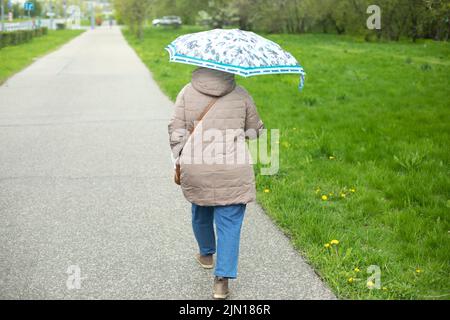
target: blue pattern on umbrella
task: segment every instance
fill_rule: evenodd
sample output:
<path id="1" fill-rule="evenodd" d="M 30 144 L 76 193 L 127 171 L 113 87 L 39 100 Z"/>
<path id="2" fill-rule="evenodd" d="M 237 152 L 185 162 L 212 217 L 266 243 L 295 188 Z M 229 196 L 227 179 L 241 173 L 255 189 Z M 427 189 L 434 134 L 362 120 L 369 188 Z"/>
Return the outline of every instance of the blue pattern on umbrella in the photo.
<path id="1" fill-rule="evenodd" d="M 165 48 L 170 53 L 170 61 L 200 66 L 237 74 L 246 77 L 267 74 L 276 74 L 293 73 L 300 74 L 300 80 L 299 89 L 303 89 L 305 78 L 305 73 L 303 68 L 290 53 L 282 49 L 279 45 L 252 32 L 244 31 L 237 29 L 215 29 L 213 30 L 184 35 L 179 37 Z"/>

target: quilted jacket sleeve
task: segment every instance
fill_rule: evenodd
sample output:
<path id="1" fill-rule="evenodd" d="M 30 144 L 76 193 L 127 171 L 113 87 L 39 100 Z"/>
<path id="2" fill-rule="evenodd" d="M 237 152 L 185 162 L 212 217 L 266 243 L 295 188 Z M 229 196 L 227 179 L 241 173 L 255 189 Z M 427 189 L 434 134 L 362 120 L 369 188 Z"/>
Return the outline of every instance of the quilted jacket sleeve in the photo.
<path id="1" fill-rule="evenodd" d="M 185 116 L 185 112 L 184 95 L 186 90 L 185 86 L 180 92 L 177 97 L 174 107 L 174 112 L 168 126 L 169 140 L 170 146 L 174 159 L 178 158 L 186 141 L 188 137 L 187 124 Z"/>
<path id="2" fill-rule="evenodd" d="M 249 95 L 247 95 L 246 102 L 246 114 L 245 127 L 246 137 L 250 139 L 253 139 L 258 137 L 261 133 L 264 128 L 264 125 L 258 114 L 253 98 Z"/>

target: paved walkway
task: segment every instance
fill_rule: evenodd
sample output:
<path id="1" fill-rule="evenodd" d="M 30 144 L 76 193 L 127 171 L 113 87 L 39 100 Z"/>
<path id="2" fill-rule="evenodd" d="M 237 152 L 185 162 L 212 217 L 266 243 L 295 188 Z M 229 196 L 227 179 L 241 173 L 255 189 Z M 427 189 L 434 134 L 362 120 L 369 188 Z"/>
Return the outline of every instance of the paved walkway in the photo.
<path id="1" fill-rule="evenodd" d="M 211 295 L 212 272 L 200 269 L 192 257 L 197 248 L 191 231 L 189 206 L 172 180 L 172 168 L 167 140 L 167 123 L 172 111 L 172 104 L 160 91 L 146 68 L 125 41 L 117 28 L 106 28 L 87 32 L 56 51 L 38 60 L 0 87 L 0 298 L 51 299 L 98 299 L 107 298 L 130 299 L 209 299 Z M 288 240 L 256 205 L 250 205 L 244 223 L 239 278 L 231 284 L 234 299 L 326 299 L 334 297 L 290 244 Z M 68 266 L 81 272 L 81 289 L 68 290 L 66 285 Z"/>

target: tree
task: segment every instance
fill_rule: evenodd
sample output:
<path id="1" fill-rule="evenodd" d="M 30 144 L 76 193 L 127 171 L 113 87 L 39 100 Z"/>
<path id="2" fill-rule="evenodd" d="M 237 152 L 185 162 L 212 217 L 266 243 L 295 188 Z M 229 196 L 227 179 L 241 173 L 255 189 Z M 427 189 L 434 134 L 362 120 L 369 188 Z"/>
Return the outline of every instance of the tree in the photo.
<path id="1" fill-rule="evenodd" d="M 252 30 L 253 28 L 254 22 L 257 15 L 258 4 L 258 0 L 236 0 L 232 2 L 231 6 L 234 10 L 234 12 L 237 17 L 238 24 L 240 29 L 245 30 Z"/>
<path id="2" fill-rule="evenodd" d="M 201 23 L 208 23 L 210 27 L 220 28 L 232 24 L 237 24 L 241 30 L 252 30 L 273 33 L 292 33 L 315 32 L 346 34 L 365 35 L 367 40 L 371 39 L 374 35 L 379 39 L 398 40 L 402 37 L 408 37 L 415 41 L 419 38 L 432 38 L 438 40 L 448 40 L 450 33 L 450 0 L 377 0 L 376 3 L 381 9 L 382 30 L 368 30 L 366 24 L 368 16 L 367 11 L 368 6 L 375 3 L 370 0 L 150 0 L 114 0 L 117 14 L 138 34 L 142 33 L 143 21 L 147 18 L 168 15 L 179 15 L 185 24 L 194 24 L 197 20 Z"/>
<path id="3" fill-rule="evenodd" d="M 42 15 L 42 3 L 40 1 L 36 0 L 28 0 L 33 3 L 34 7 L 34 10 L 30 12 L 30 16 L 33 17 L 37 17 Z"/>
<path id="4" fill-rule="evenodd" d="M 13 15 L 13 19 L 19 18 L 22 14 L 23 16 L 23 10 L 19 3 L 14 3 L 11 9 L 11 11 Z"/>
<path id="5" fill-rule="evenodd" d="M 225 26 L 237 23 L 238 19 L 236 7 L 233 7 L 233 2 L 224 0 L 209 0 L 207 9 L 205 8 L 206 12 L 210 15 L 211 19 L 210 21 L 211 25 L 210 26 L 214 28 L 222 28 Z"/>
<path id="6" fill-rule="evenodd" d="M 446 0 L 426 0 L 424 6 L 424 10 L 425 14 L 422 20 L 422 36 L 423 36 L 437 40 L 443 40 L 448 41 L 450 34 L 450 1 Z"/>
<path id="7" fill-rule="evenodd" d="M 167 15 L 173 15 L 180 16 L 184 24 L 195 24 L 197 15 L 198 15 L 199 11 L 207 9 L 208 2 L 205 0 L 154 0 L 151 7 L 152 17 L 155 18 Z"/>
<path id="8" fill-rule="evenodd" d="M 129 27 L 132 33 L 134 33 L 137 37 L 141 39 L 143 35 L 144 24 L 147 18 L 151 4 L 151 0 L 114 0 L 114 6 L 118 14 L 121 18 Z"/>

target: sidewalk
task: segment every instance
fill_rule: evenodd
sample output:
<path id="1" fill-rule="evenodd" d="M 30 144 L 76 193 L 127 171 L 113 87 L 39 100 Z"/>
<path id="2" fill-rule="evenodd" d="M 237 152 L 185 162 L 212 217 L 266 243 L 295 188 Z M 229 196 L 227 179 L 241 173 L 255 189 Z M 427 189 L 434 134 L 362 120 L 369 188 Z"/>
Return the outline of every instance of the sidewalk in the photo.
<path id="1" fill-rule="evenodd" d="M 193 259 L 196 247 L 190 224 L 190 209 L 179 188 L 172 181 L 172 167 L 168 145 L 167 124 L 172 111 L 172 104 L 153 81 L 148 71 L 115 27 L 89 31 L 17 74 L 0 87 L 0 299 L 211 299 L 212 273 L 201 269 Z M 250 205 L 244 222 L 239 277 L 231 286 L 233 299 L 334 299 L 333 295 L 257 205 Z M 68 266 L 81 270 L 81 289 L 68 290 L 66 285 Z"/>

